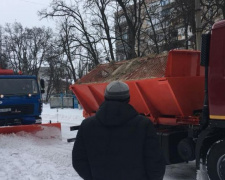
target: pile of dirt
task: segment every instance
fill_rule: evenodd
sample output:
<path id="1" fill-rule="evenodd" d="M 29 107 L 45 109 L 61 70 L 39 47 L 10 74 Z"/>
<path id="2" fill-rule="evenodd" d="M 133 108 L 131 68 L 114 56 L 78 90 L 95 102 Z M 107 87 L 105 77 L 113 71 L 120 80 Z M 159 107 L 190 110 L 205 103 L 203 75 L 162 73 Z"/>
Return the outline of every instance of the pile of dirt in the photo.
<path id="1" fill-rule="evenodd" d="M 81 78 L 77 83 L 76 81 L 77 84 L 90 83 L 97 83 L 110 82 L 115 80 L 119 80 L 123 81 L 128 80 L 134 80 L 138 79 L 155 78 L 164 77 L 166 66 L 168 54 L 162 54 L 160 55 L 156 55 L 154 56 L 152 55 L 144 57 L 141 57 L 129 60 L 105 64 L 98 65 L 97 67 L 92 70 L 86 75 Z"/>

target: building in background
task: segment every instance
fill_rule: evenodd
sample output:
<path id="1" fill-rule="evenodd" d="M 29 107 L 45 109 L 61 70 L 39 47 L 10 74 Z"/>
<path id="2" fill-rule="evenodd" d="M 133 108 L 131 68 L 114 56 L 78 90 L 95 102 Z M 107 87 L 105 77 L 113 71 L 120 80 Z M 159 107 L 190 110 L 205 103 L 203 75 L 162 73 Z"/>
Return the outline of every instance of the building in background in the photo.
<path id="1" fill-rule="evenodd" d="M 140 15 L 141 24 L 140 31 L 137 35 L 136 50 L 137 56 L 144 56 L 148 54 L 156 54 L 173 49 L 196 49 L 195 34 L 196 30 L 195 19 L 195 1 L 193 0 L 187 1 L 189 0 L 145 0 L 145 4 L 140 7 L 142 7 Z M 116 50 L 116 57 L 117 61 L 127 59 L 127 52 L 129 49 L 129 27 L 127 23 L 126 17 L 124 15 L 122 9 L 115 14 Z M 208 12 L 207 6 L 202 7 L 202 14 L 204 15 L 203 11 L 207 17 L 202 17 L 203 29 L 203 33 L 207 32 L 206 26 L 209 26 L 208 29 L 211 29 L 211 25 L 216 21 L 222 19 L 222 12 L 218 11 L 218 13 L 212 12 Z M 210 4 L 210 0 L 203 0 L 206 1 Z M 132 5 L 130 5 L 129 9 L 132 9 Z"/>

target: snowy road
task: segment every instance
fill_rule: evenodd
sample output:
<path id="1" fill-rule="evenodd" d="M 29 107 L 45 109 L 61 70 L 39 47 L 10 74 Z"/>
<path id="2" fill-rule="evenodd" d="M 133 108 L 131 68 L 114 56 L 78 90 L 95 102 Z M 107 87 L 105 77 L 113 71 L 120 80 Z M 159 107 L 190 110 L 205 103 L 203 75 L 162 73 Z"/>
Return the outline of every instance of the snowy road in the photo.
<path id="1" fill-rule="evenodd" d="M 49 137 L 49 132 L 44 132 L 43 134 L 29 135 L 31 134 L 22 133 L 19 135 L 0 135 L 0 180 L 70 180 L 81 180 L 81 179 L 74 170 L 71 163 L 71 155 L 73 143 L 67 143 L 65 139 L 71 138 L 76 136 L 76 132 L 69 132 L 69 126 L 80 124 L 83 118 L 82 115 L 82 111 L 77 109 L 58 109 L 50 109 L 48 105 L 44 105 L 44 109 L 42 117 L 45 122 L 50 120 L 53 122 L 57 120 L 62 123 L 62 140 L 59 138 L 53 139 Z M 164 180 L 192 180 L 196 179 L 195 163 L 193 162 L 187 164 L 180 164 L 167 166 L 166 173 Z M 199 176 L 197 180 L 206 180 L 200 177 Z M 54 131 L 53 133 L 57 134 L 58 132 Z"/>

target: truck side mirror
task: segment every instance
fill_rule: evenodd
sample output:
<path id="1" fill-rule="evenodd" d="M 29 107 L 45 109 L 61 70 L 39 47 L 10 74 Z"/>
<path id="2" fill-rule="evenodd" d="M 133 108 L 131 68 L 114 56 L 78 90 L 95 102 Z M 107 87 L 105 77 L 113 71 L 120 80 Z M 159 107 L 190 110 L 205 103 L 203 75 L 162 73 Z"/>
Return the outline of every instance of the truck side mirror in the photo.
<path id="1" fill-rule="evenodd" d="M 42 94 L 45 93 L 45 90 L 42 89 L 41 92 Z"/>
<path id="2" fill-rule="evenodd" d="M 45 88 L 45 84 L 44 79 L 41 79 L 40 82 L 42 90 L 43 89 Z"/>

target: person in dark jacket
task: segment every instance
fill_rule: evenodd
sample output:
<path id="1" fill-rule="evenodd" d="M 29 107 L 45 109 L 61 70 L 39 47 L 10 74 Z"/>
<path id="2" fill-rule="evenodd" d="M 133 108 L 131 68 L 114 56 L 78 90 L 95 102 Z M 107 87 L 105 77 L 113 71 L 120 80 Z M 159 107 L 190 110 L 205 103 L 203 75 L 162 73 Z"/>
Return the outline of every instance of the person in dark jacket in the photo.
<path id="1" fill-rule="evenodd" d="M 130 98 L 128 85 L 120 81 L 114 81 L 107 85 L 105 92 L 105 100 L 95 115 L 84 120 L 80 126 L 72 152 L 72 160 L 73 166 L 77 173 L 85 180 L 162 180 L 165 172 L 165 162 L 160 147 L 158 138 L 152 122 L 147 118 L 138 114 L 136 110 L 128 103 Z"/>

